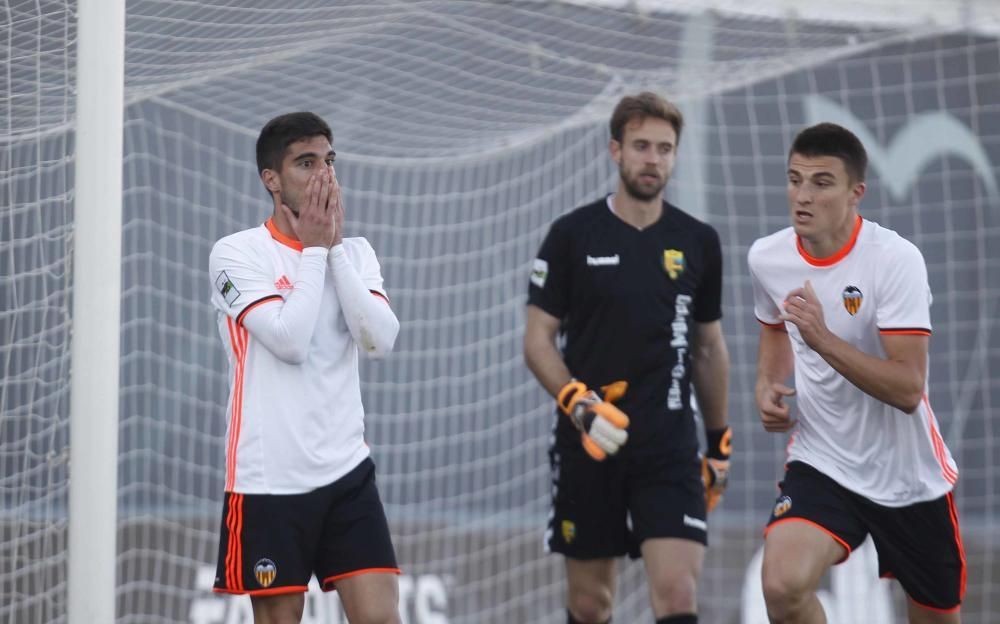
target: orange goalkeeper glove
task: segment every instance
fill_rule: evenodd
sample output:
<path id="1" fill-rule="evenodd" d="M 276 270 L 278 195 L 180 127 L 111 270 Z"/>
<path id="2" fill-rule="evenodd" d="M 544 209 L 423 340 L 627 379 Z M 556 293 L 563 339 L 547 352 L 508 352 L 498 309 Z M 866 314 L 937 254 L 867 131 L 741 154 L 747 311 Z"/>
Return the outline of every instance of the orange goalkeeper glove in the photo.
<path id="1" fill-rule="evenodd" d="M 574 425 L 581 433 L 581 439 L 584 450 L 595 460 L 602 461 L 609 455 L 615 455 L 628 438 L 627 428 L 629 424 L 629 420 L 625 413 L 610 403 L 604 401 L 593 391 L 588 389 L 582 382 L 571 380 L 558 392 L 557 399 L 560 410 L 570 418 Z"/>
<path id="2" fill-rule="evenodd" d="M 712 511 L 721 500 L 728 483 L 732 442 L 732 430 L 728 426 L 723 429 L 712 431 L 706 431 L 707 445 L 707 451 L 702 464 L 702 473 L 706 494 L 706 507 L 708 512 Z"/>

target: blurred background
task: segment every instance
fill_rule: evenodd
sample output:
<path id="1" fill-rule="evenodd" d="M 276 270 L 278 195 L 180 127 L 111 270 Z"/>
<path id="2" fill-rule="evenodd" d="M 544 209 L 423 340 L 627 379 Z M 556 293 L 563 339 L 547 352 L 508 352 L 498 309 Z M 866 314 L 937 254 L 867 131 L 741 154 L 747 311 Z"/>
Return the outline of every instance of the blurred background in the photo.
<path id="1" fill-rule="evenodd" d="M 379 254 L 387 288 L 402 327 L 394 355 L 362 368 L 367 430 L 401 565 L 401 605 L 406 623 L 564 622 L 562 560 L 543 554 L 542 537 L 549 505 L 547 448 L 554 409 L 521 360 L 523 313 L 531 261 L 553 218 L 613 190 L 618 175 L 607 153 L 609 112 L 622 95 L 650 88 L 677 102 L 688 119 L 668 199 L 718 229 L 725 253 L 724 324 L 733 361 L 730 406 L 735 437 L 732 479 L 723 505 L 710 518 L 711 544 L 700 590 L 701 622 L 726 624 L 766 623 L 758 580 L 761 531 L 774 500 L 787 438 L 761 430 L 752 401 L 757 335 L 745 257 L 751 241 L 787 225 L 784 164 L 790 139 L 805 125 L 830 120 L 854 129 L 870 151 L 869 189 L 860 212 L 916 242 L 926 258 L 934 297 L 929 398 L 961 473 L 956 493 L 969 568 L 964 623 L 989 624 L 1000 617 L 997 467 L 1000 451 L 995 414 L 1000 407 L 1000 250 L 1000 4 L 994 0 L 768 1 L 401 1 L 127 0 L 118 508 L 117 617 L 120 623 L 250 624 L 249 600 L 211 594 L 223 484 L 227 367 L 209 300 L 208 252 L 217 238 L 262 223 L 272 210 L 254 169 L 254 141 L 269 117 L 294 110 L 313 110 L 332 124 L 350 235 L 365 235 Z M 89 216 L 74 207 L 76 4 L 57 0 L 0 0 L 0 623 L 66 622 L 70 358 L 74 222 Z M 821 593 L 831 623 L 903 623 L 906 609 L 898 585 L 877 579 L 873 550 L 866 546 L 830 574 Z M 622 562 L 615 622 L 651 622 L 641 563 Z M 335 597 L 312 590 L 303 622 L 342 622 Z"/>

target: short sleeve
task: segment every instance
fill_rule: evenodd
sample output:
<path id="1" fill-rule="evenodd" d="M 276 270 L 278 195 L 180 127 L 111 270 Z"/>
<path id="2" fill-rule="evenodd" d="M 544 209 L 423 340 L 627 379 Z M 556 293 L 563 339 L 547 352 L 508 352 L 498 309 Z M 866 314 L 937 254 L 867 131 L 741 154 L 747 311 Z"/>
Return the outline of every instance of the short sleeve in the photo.
<path id="1" fill-rule="evenodd" d="M 554 222 L 542 244 L 536 257 L 532 263 L 529 284 L 528 304 L 536 306 L 554 317 L 561 319 L 568 313 L 571 288 L 571 238 L 563 218 Z"/>
<path id="2" fill-rule="evenodd" d="M 762 324 L 774 327 L 783 326 L 783 322 L 779 317 L 780 311 L 772 297 L 768 293 L 766 289 L 758 276 L 755 259 L 754 247 L 752 246 L 748 254 L 748 265 L 751 278 L 754 306 L 754 312 L 757 319 Z"/>
<path id="3" fill-rule="evenodd" d="M 694 320 L 701 323 L 706 323 L 718 320 L 722 317 L 721 304 L 723 266 L 720 239 L 714 228 L 708 226 L 702 240 L 702 252 L 705 264 L 705 268 L 702 279 L 697 288 L 693 316 Z"/>
<path id="4" fill-rule="evenodd" d="M 924 258 L 917 247 L 905 239 L 900 238 L 897 243 L 879 264 L 877 291 L 876 323 L 881 333 L 900 334 L 920 334 L 929 335 L 931 331 L 930 313 L 931 295 Z"/>
<path id="5" fill-rule="evenodd" d="M 231 240 L 223 239 L 216 243 L 210 254 L 209 266 L 210 278 L 212 282 L 212 302 L 216 309 L 228 315 L 238 323 L 242 323 L 244 317 L 254 307 L 273 300 L 282 301 L 282 297 L 277 292 L 271 272 L 258 264 L 253 255 L 252 250 L 239 248 Z"/>

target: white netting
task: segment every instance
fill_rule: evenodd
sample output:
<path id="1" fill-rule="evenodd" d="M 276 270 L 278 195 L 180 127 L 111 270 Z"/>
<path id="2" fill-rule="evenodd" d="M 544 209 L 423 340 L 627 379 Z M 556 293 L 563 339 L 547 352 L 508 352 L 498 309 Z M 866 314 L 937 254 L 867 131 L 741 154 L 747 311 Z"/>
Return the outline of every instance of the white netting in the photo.
<path id="1" fill-rule="evenodd" d="M 542 2 L 291 2 L 188 2 L 140 0 L 128 2 L 125 127 L 118 616 L 121 622 L 250 622 L 247 603 L 210 595 L 223 481 L 225 366 L 208 300 L 207 252 L 218 237 L 260 223 L 270 211 L 252 161 L 258 128 L 274 114 L 313 109 L 333 125 L 351 232 L 366 235 L 376 248 L 402 328 L 395 355 L 362 371 L 370 440 L 404 572 L 402 602 L 408 622 L 562 622 L 561 562 L 542 554 L 541 540 L 548 504 L 547 444 L 552 407 L 523 365 L 520 346 L 528 267 L 552 218 L 613 188 L 615 173 L 606 153 L 609 109 L 623 93 L 654 87 L 677 100 L 690 119 L 670 197 L 717 227 L 725 248 L 725 324 L 734 364 L 731 402 L 737 452 L 731 492 L 712 520 L 713 535 L 701 592 L 703 621 L 756 623 L 754 592 L 740 593 L 775 491 L 784 441 L 759 431 L 751 401 L 756 335 L 744 257 L 751 240 L 786 224 L 783 165 L 787 145 L 798 128 L 831 115 L 868 136 L 874 164 L 863 213 L 913 239 L 926 255 L 934 294 L 930 398 L 963 474 L 957 494 L 970 563 L 966 622 L 987 623 L 998 606 L 995 472 L 1000 447 L 989 416 L 1000 400 L 1000 334 L 995 330 L 1000 284 L 987 270 L 1000 242 L 1000 46 L 994 37 L 881 21 L 874 27 L 755 15 L 751 1 L 732 14 L 693 13 L 703 2 L 678 2 L 666 13 L 640 3 L 625 8 Z M 0 365 L 0 623 L 64 622 L 70 317 L 75 6 L 70 2 L 1 2 L 0 89 Z M 650 621 L 641 565 L 624 565 L 615 621 Z M 829 586 L 831 609 L 881 599 L 862 565 Z M 306 622 L 337 621 L 329 602 L 311 597 Z M 915 130 L 918 140 L 901 150 L 900 138 Z"/>

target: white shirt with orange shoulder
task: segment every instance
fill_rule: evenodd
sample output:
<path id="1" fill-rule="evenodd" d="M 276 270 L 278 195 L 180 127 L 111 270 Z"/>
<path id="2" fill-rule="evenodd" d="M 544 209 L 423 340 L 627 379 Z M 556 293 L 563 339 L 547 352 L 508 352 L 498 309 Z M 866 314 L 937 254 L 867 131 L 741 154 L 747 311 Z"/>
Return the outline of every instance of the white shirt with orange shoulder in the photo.
<path id="1" fill-rule="evenodd" d="M 788 447 L 788 460 L 806 462 L 847 489 L 885 506 L 898 507 L 938 498 L 951 490 L 959 475 L 956 465 L 943 440 L 925 389 L 923 398 L 915 412 L 907 414 L 861 391 L 805 344 L 795 324 L 778 319 L 786 295 L 809 279 L 823 307 L 826 325 L 835 334 L 863 352 L 884 359 L 886 355 L 880 337 L 884 334 L 931 335 L 930 309 L 931 297 L 925 262 L 917 247 L 893 231 L 858 217 L 850 242 L 832 257 L 821 259 L 810 257 L 791 227 L 755 241 L 747 257 L 752 278 L 756 318 L 763 324 L 787 331 L 793 349 L 798 423 Z"/>
<path id="2" fill-rule="evenodd" d="M 365 439 L 358 363 L 359 351 L 378 358 L 392 349 L 400 325 L 388 304 L 379 263 L 371 246 L 365 238 L 347 238 L 333 248 L 307 247 L 282 234 L 269 219 L 264 225 L 224 237 L 215 244 L 210 255 L 211 299 L 217 312 L 218 328 L 230 364 L 230 393 L 227 405 L 226 491 L 247 494 L 290 494 L 307 492 L 338 480 L 370 455 Z"/>

